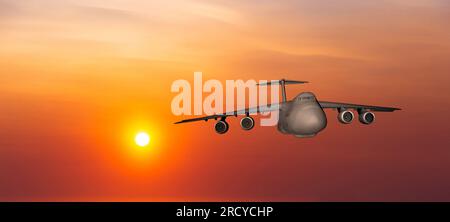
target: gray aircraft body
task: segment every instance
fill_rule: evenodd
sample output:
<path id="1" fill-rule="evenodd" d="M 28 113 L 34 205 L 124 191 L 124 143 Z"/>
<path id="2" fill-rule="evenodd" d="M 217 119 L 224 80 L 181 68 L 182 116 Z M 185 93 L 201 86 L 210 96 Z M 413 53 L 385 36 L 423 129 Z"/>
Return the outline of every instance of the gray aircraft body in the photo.
<path id="1" fill-rule="evenodd" d="M 236 116 L 243 113 L 246 116 L 239 121 L 243 130 L 250 130 L 255 126 L 255 122 L 253 118 L 248 115 L 255 113 L 278 111 L 279 117 L 277 126 L 279 131 L 285 134 L 292 134 L 298 137 L 310 137 L 314 136 L 327 127 L 327 118 L 324 109 L 329 108 L 338 110 L 338 120 L 345 125 L 351 123 L 354 118 L 354 113 L 350 110 L 355 110 L 358 114 L 360 122 L 364 124 L 372 124 L 376 118 L 374 112 L 390 112 L 401 109 L 397 108 L 365 105 L 334 102 L 319 101 L 313 93 L 309 92 L 302 92 L 293 99 L 287 102 L 286 95 L 285 85 L 290 84 L 299 84 L 308 83 L 305 81 L 283 80 L 273 81 L 261 84 L 259 85 L 265 85 L 280 84 L 282 91 L 282 102 L 280 103 L 234 111 L 221 114 L 183 120 L 175 124 L 213 119 L 218 120 L 215 125 L 215 131 L 220 134 L 226 133 L 229 128 L 226 118 L 230 116 Z"/>

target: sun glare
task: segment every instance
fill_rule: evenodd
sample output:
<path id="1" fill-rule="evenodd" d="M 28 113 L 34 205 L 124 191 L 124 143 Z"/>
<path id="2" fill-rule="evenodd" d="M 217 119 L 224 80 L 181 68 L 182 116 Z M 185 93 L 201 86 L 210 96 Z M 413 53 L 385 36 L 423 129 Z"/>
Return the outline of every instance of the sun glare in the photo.
<path id="1" fill-rule="evenodd" d="M 147 133 L 143 132 L 138 133 L 135 137 L 135 143 L 139 146 L 144 147 L 148 145 L 150 141 L 150 137 Z"/>

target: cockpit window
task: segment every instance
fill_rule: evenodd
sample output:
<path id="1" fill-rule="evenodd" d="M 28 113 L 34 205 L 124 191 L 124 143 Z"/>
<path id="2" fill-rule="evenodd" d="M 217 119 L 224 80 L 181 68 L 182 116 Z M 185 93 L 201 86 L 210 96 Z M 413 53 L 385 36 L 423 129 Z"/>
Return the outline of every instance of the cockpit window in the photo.
<path id="1" fill-rule="evenodd" d="M 304 97 L 298 97 L 298 101 L 308 100 L 312 100 L 314 98 L 311 96 L 306 96 Z"/>

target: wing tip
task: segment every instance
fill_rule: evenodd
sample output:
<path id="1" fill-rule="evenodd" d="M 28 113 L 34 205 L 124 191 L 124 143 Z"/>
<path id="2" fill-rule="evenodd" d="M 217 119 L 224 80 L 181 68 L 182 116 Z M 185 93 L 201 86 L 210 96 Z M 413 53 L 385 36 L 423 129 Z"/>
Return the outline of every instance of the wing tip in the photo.
<path id="1" fill-rule="evenodd" d="M 403 110 L 401 108 L 391 107 L 388 108 L 384 110 L 387 112 L 393 112 L 399 110 Z"/>

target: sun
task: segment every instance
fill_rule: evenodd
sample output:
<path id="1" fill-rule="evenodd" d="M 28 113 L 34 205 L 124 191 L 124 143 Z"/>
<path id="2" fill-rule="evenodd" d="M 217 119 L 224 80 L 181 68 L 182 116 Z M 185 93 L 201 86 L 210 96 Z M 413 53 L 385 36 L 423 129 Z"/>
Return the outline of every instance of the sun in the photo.
<path id="1" fill-rule="evenodd" d="M 138 133 L 135 137 L 135 142 L 138 146 L 143 147 L 147 146 L 148 145 L 150 141 L 150 137 L 148 133 L 142 132 Z"/>

